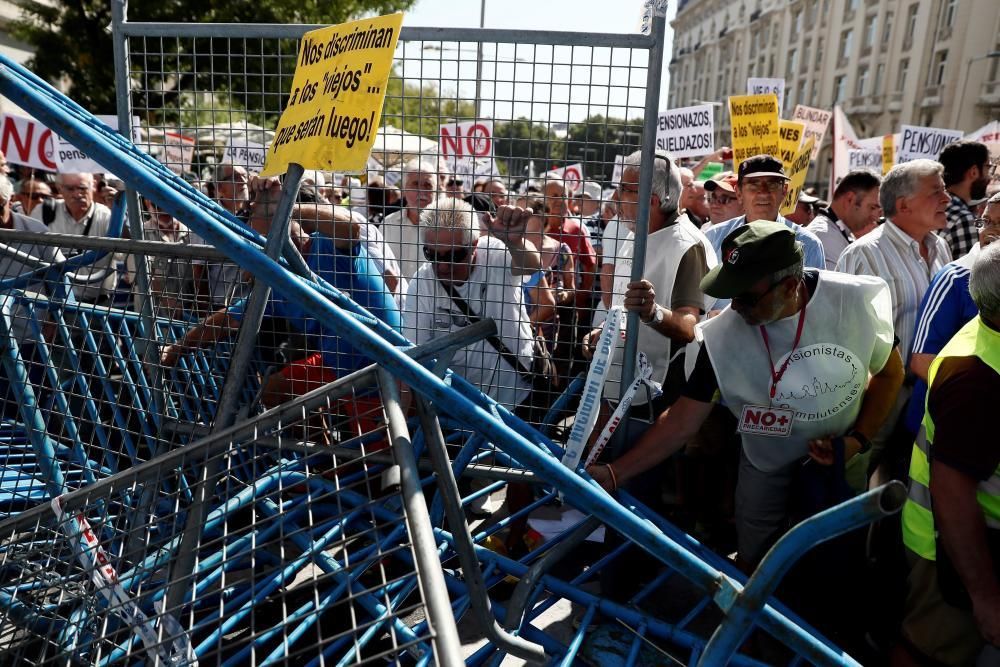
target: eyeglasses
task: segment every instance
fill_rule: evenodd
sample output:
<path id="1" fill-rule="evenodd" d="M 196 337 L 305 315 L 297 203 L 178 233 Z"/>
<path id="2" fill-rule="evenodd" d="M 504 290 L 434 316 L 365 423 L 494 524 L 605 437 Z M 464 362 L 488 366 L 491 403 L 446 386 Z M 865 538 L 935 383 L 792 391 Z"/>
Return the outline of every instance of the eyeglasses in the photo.
<path id="1" fill-rule="evenodd" d="M 983 229 L 989 227 L 1000 227 L 1000 220 L 996 220 L 986 217 L 980 217 L 975 220 L 975 222 L 977 229 Z"/>
<path id="2" fill-rule="evenodd" d="M 85 185 L 77 186 L 61 185 L 60 188 L 61 191 L 67 193 L 71 193 L 75 192 L 80 193 L 86 193 L 91 191 L 90 187 Z"/>
<path id="3" fill-rule="evenodd" d="M 732 301 L 747 309 L 750 309 L 754 307 L 765 297 L 777 287 L 782 282 L 780 281 L 769 286 L 767 290 L 759 294 L 747 293 L 739 295 L 733 298 Z"/>
<path id="4" fill-rule="evenodd" d="M 467 247 L 454 248 L 448 251 L 436 252 L 428 246 L 423 246 L 423 254 L 426 260 L 432 263 L 450 263 L 454 264 L 461 263 L 467 260 L 471 252 L 471 248 Z"/>
<path id="5" fill-rule="evenodd" d="M 770 194 L 774 194 L 780 192 L 785 186 L 786 182 L 782 180 L 776 180 L 760 181 L 755 179 L 753 180 L 746 180 L 743 185 L 749 192 L 756 193 L 761 193 L 766 192 Z"/>
<path id="6" fill-rule="evenodd" d="M 32 193 L 27 197 L 32 201 L 40 201 L 51 198 L 51 194 L 40 193 L 34 192 L 36 193 Z"/>
<path id="7" fill-rule="evenodd" d="M 736 197 L 732 197 L 713 195 L 709 195 L 705 197 L 705 201 L 709 204 L 715 204 L 723 206 L 727 206 L 738 199 Z"/>

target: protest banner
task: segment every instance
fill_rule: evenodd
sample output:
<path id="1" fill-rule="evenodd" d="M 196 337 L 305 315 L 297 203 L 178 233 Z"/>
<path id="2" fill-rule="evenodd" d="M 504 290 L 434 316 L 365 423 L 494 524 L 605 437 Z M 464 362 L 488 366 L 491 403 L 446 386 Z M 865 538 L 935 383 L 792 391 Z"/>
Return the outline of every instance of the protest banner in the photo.
<path id="1" fill-rule="evenodd" d="M 614 187 L 617 187 L 620 182 L 623 167 L 623 163 L 625 156 L 620 154 L 615 156 L 614 161 L 612 177 L 611 182 Z"/>
<path id="2" fill-rule="evenodd" d="M 478 120 L 473 121 L 445 124 L 441 125 L 439 131 L 439 145 L 442 155 L 449 158 L 463 159 L 472 158 L 487 158 L 493 156 L 493 120 Z"/>
<path id="3" fill-rule="evenodd" d="M 769 78 L 749 77 L 747 80 L 747 93 L 750 95 L 762 95 L 772 93 L 777 97 L 779 113 L 783 108 L 784 98 L 785 80 L 780 78 Z"/>
<path id="4" fill-rule="evenodd" d="M 56 152 L 57 172 L 62 173 L 95 173 L 108 172 L 108 170 L 96 161 L 88 157 L 84 152 L 62 137 L 57 137 L 58 142 Z M 118 131 L 118 115 L 98 115 L 95 117 L 113 131 Z M 132 138 L 139 137 L 139 116 L 132 116 Z"/>
<path id="5" fill-rule="evenodd" d="M 805 125 L 800 122 L 779 119 L 779 146 L 780 158 L 786 170 L 790 170 L 802 141 L 804 134 Z"/>
<path id="6" fill-rule="evenodd" d="M 583 167 L 581 163 L 579 163 L 559 168 L 550 170 L 545 174 L 561 178 L 565 181 L 567 192 L 574 197 L 582 192 L 583 184 Z"/>
<path id="7" fill-rule="evenodd" d="M 795 210 L 799 195 L 804 186 L 806 177 L 811 163 L 810 158 L 813 146 L 813 139 L 809 137 L 797 152 L 790 168 L 786 168 L 790 181 L 788 191 L 779 211 L 780 215 L 788 215 Z"/>
<path id="8" fill-rule="evenodd" d="M 894 134 L 883 135 L 882 160 L 882 174 L 883 176 L 895 165 L 895 147 Z"/>
<path id="9" fill-rule="evenodd" d="M 916 159 L 923 158 L 937 160 L 943 148 L 949 144 L 962 139 L 964 134 L 959 130 L 955 130 L 907 125 L 903 124 L 901 128 L 901 139 L 897 157 L 897 163 L 901 163 Z"/>
<path id="10" fill-rule="evenodd" d="M 658 115 L 656 142 L 657 149 L 666 151 L 676 158 L 703 156 L 714 152 L 714 108 L 707 104 L 662 111 Z"/>
<path id="11" fill-rule="evenodd" d="M 34 119 L 6 113 L 2 118 L 2 129 L 0 129 L 0 147 L 8 162 L 30 168 L 51 171 L 57 171 L 57 159 L 54 134 L 50 130 Z"/>
<path id="12" fill-rule="evenodd" d="M 160 161 L 169 169 L 175 173 L 182 174 L 188 170 L 192 160 L 196 143 L 195 138 L 172 132 L 163 133 L 162 156 Z"/>
<path id="13" fill-rule="evenodd" d="M 288 103 L 277 125 L 274 138 L 269 146 L 261 176 L 274 176 L 284 173 L 291 163 L 297 163 L 308 169 L 358 171 L 363 169 L 375 140 L 389 74 L 402 20 L 402 13 L 397 13 L 327 27 L 308 32 L 303 36 Z"/>
<path id="14" fill-rule="evenodd" d="M 735 96 L 729 97 L 729 108 L 731 121 L 734 170 L 738 171 L 739 165 L 743 160 L 758 154 L 779 155 L 779 120 L 777 99 L 774 94 Z"/>
<path id="15" fill-rule="evenodd" d="M 832 112 L 798 104 L 794 109 L 791 120 L 804 123 L 805 127 L 803 140 L 810 138 L 814 138 L 814 146 L 811 160 L 815 162 L 832 116 Z"/>
<path id="16" fill-rule="evenodd" d="M 263 167 L 267 148 L 261 144 L 249 141 L 244 137 L 231 137 L 224 150 L 222 162 L 242 166 L 252 173 L 259 173 Z"/>
<path id="17" fill-rule="evenodd" d="M 972 141 L 977 141 L 986 144 L 993 159 L 1000 159 L 1000 121 L 995 120 L 988 123 L 972 133 L 964 137 L 965 140 Z"/>

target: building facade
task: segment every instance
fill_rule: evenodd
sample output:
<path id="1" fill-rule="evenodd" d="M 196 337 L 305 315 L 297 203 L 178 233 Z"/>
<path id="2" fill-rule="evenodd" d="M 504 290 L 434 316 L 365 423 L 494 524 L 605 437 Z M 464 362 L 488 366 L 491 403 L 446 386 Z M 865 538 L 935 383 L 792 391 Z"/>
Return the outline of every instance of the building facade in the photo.
<path id="1" fill-rule="evenodd" d="M 676 17 L 671 23 L 674 30 L 668 108 L 707 102 L 717 103 L 718 137 L 728 145 L 730 128 L 726 98 L 732 94 L 744 94 L 748 77 L 785 78 L 783 117 L 789 117 L 796 103 L 829 110 L 838 103 L 846 113 L 860 139 L 898 131 L 901 123 L 972 131 L 1000 116 L 1000 2 L 996 0 L 680 0 Z M 828 131 L 826 144 L 809 174 L 809 182 L 821 187 L 828 181 L 831 155 Z"/>

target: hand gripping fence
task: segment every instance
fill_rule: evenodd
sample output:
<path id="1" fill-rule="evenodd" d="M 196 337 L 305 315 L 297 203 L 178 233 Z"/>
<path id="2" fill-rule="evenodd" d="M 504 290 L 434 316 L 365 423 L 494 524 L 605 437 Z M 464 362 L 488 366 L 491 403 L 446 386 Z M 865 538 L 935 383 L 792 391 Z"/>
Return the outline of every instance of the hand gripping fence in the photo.
<path id="1" fill-rule="evenodd" d="M 857 665 L 855 661 L 770 596 L 784 572 L 807 548 L 898 510 L 905 493 L 894 483 L 819 514 L 785 535 L 748 581 L 726 562 L 622 492 L 612 499 L 581 470 L 562 466 L 559 446 L 445 369 L 453 351 L 490 333 L 488 321 L 434 344 L 417 347 L 331 286 L 313 276 L 289 243 L 265 249 L 265 241 L 195 189 L 26 70 L 0 58 L 0 92 L 123 179 L 128 187 L 181 221 L 267 288 L 297 304 L 372 360 L 374 365 L 269 410 L 245 411 L 220 423 L 206 416 L 226 393 L 203 356 L 190 356 L 172 375 L 148 363 L 154 352 L 121 344 L 103 352 L 97 335 L 85 339 L 100 381 L 117 368 L 135 375 L 132 412 L 111 417 L 143 438 L 119 449 L 81 447 L 75 419 L 66 419 L 68 437 L 49 435 L 44 417 L 59 409 L 61 377 L 38 383 L 20 356 L 6 317 L 0 317 L 0 333 L 13 342 L 2 361 L 18 398 L 20 421 L 4 422 L 0 436 L 45 483 L 43 492 L 25 498 L 0 525 L 0 650 L 28 664 L 361 664 L 497 664 L 506 652 L 536 662 L 570 664 L 585 652 L 590 624 L 607 617 L 629 632 L 622 661 L 630 665 L 675 654 L 680 663 L 757 665 L 737 649 L 754 627 L 780 640 L 798 660 L 820 665 Z M 512 480 L 536 484 L 543 493 L 525 512 L 559 497 L 590 518 L 522 559 L 511 558 L 483 546 L 501 525 L 469 531 L 462 506 Z M 595 519 L 658 559 L 666 569 L 627 605 L 594 595 L 583 584 L 622 551 L 616 548 L 579 575 L 566 578 L 550 569 L 595 527 Z M 375 427 L 332 444 L 315 442 L 317 408 L 327 421 L 344 401 L 356 405 L 375 388 L 389 428 Z M 115 319 L 115 308 L 78 307 L 120 342 L 131 336 L 155 343 L 173 340 L 184 327 L 145 312 Z M 679 617 L 660 617 L 639 603 L 675 573 L 699 599 Z M 562 599 L 583 611 L 580 627 L 566 644 L 534 625 L 541 614 Z M 110 398 L 112 386 L 78 379 L 64 411 L 78 398 L 95 431 L 103 425 L 98 390 Z M 455 622 L 469 610 L 487 641 L 463 658 Z M 397 382 L 414 391 L 420 419 L 408 425 L 398 398 Z M 509 576 L 524 583 L 506 604 L 487 592 Z M 462 498 L 455 476 L 491 481 L 487 488 Z M 153 396 L 183 375 L 187 391 Z M 242 386 L 250 374 L 243 371 L 221 379 Z M 148 244 L 131 246 L 131 251 L 169 252 Z M 428 509 L 422 492 L 440 487 Z M 285 188 L 294 194 L 298 174 L 293 171 Z"/>

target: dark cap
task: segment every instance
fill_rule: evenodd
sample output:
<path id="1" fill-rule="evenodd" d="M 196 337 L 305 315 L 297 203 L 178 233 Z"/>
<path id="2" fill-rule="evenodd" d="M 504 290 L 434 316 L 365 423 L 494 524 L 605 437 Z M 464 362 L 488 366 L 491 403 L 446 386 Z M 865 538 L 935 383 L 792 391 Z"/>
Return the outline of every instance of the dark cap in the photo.
<path id="1" fill-rule="evenodd" d="M 730 299 L 744 293 L 761 279 L 803 261 L 802 245 L 796 241 L 795 233 L 787 226 L 778 222 L 762 220 L 743 225 L 730 233 L 723 241 L 721 248 L 722 261 L 699 282 L 701 290 L 712 297 Z"/>
<path id="2" fill-rule="evenodd" d="M 496 214 L 497 208 L 491 197 L 483 193 L 476 192 L 465 196 L 464 201 L 470 204 L 475 212 L 486 212 L 492 215 Z"/>
<path id="3" fill-rule="evenodd" d="M 738 175 L 738 180 L 741 184 L 745 178 L 763 177 L 767 176 L 787 179 L 782 162 L 772 156 L 763 154 L 753 156 L 741 162 L 739 166 Z"/>
<path id="4" fill-rule="evenodd" d="M 732 194 L 736 194 L 737 177 L 731 170 L 720 174 L 704 183 L 704 189 L 708 192 L 713 192 L 718 189 Z"/>

